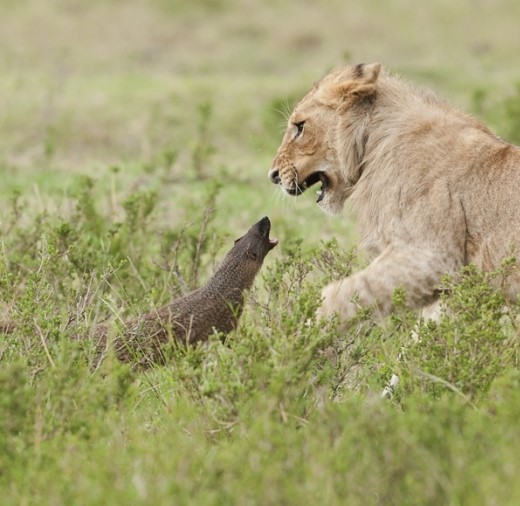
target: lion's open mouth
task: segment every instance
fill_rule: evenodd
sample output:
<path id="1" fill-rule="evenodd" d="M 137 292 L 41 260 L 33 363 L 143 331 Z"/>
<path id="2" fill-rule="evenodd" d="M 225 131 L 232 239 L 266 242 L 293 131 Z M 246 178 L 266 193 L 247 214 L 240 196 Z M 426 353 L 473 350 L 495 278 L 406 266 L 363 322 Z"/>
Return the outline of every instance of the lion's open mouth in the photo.
<path id="1" fill-rule="evenodd" d="M 319 180 L 321 181 L 322 185 L 319 191 L 317 191 L 317 201 L 315 202 L 319 203 L 324 197 L 326 192 L 330 185 L 330 178 L 323 172 L 319 172 Z"/>
<path id="2" fill-rule="evenodd" d="M 287 193 L 293 196 L 297 196 L 300 195 L 316 183 L 321 182 L 322 184 L 321 189 L 317 193 L 318 196 L 317 201 L 318 204 L 324 197 L 326 191 L 330 185 L 330 179 L 323 171 L 318 171 L 311 174 L 300 184 L 296 184 L 294 188 L 286 189 Z"/>

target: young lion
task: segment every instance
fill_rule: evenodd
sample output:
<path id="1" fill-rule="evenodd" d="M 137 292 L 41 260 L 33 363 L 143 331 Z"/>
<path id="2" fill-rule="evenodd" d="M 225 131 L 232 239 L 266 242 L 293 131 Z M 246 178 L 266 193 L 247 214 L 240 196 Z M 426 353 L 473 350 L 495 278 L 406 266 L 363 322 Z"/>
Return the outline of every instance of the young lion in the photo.
<path id="1" fill-rule="evenodd" d="M 290 195 L 298 196 L 312 185 L 321 181 L 317 202 L 323 211 L 333 214 L 340 213 L 346 199 L 350 198 L 357 217 L 362 247 L 372 262 L 366 268 L 350 277 L 329 284 L 322 292 L 322 304 L 318 314 L 325 316 L 337 312 L 343 321 L 355 315 L 357 305 L 352 300 L 357 298 L 362 305 L 376 305 L 382 316 L 392 310 L 392 292 L 399 287 L 405 287 L 410 306 L 420 308 L 432 303 L 437 299 L 436 288 L 442 274 L 457 272 L 464 264 L 473 263 L 485 271 L 497 268 L 505 257 L 516 251 L 520 238 L 520 149 L 500 139 L 474 118 L 455 109 L 431 92 L 419 90 L 397 77 L 381 72 L 380 63 L 352 65 L 332 72 L 319 81 L 295 107 L 269 174 L 270 179 Z M 513 298 L 520 290 L 520 275 L 516 265 L 507 281 L 506 293 Z"/>

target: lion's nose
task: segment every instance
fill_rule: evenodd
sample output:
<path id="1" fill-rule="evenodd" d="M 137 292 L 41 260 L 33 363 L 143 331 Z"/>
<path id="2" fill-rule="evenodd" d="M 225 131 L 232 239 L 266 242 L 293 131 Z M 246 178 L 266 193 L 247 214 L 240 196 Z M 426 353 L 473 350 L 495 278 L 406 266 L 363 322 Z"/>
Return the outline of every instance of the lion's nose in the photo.
<path id="1" fill-rule="evenodd" d="M 279 171 L 275 169 L 273 169 L 269 172 L 269 176 L 273 184 L 279 184 L 281 181 L 279 174 Z"/>

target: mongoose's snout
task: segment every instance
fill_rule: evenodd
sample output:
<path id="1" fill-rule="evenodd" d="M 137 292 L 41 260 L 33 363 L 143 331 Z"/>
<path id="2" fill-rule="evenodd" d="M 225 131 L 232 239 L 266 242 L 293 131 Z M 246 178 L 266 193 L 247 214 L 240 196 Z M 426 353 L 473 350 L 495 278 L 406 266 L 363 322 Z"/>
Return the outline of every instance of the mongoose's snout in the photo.
<path id="1" fill-rule="evenodd" d="M 271 225 L 269 218 L 266 216 L 254 225 L 258 227 L 259 233 L 264 237 L 269 237 L 269 236 Z"/>
<path id="2" fill-rule="evenodd" d="M 261 265 L 267 253 L 273 249 L 278 243 L 278 239 L 269 237 L 271 226 L 270 219 L 266 216 L 252 226 L 246 234 L 235 241 L 235 245 L 232 251 L 235 251 L 235 255 L 239 255 L 241 253 L 250 260 L 256 261 Z"/>
<path id="3" fill-rule="evenodd" d="M 271 222 L 267 216 L 264 217 L 252 227 L 258 227 L 258 232 L 263 239 L 267 240 L 267 243 L 270 249 L 274 248 L 278 243 L 278 239 L 274 238 L 269 238 L 270 231 L 271 227 Z"/>

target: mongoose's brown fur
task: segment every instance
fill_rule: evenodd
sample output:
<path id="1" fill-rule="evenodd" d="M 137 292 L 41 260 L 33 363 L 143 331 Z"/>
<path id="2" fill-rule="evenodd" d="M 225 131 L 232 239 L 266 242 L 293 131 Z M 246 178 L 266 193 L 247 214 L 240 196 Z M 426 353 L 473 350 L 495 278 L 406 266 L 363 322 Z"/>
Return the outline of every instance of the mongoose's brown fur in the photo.
<path id="1" fill-rule="evenodd" d="M 141 366 L 163 361 L 163 347 L 174 338 L 181 343 L 194 343 L 207 340 L 214 330 L 225 335 L 234 329 L 243 308 L 244 292 L 251 287 L 267 253 L 277 244 L 277 239 L 269 239 L 270 223 L 269 218 L 265 217 L 257 223 L 242 237 L 237 240 L 217 270 L 204 286 L 158 309 L 153 310 L 124 324 L 123 329 L 110 339 L 109 327 L 101 324 L 96 331 L 98 360 L 102 358 L 112 342 L 116 356 L 122 361 L 134 363 Z"/>

